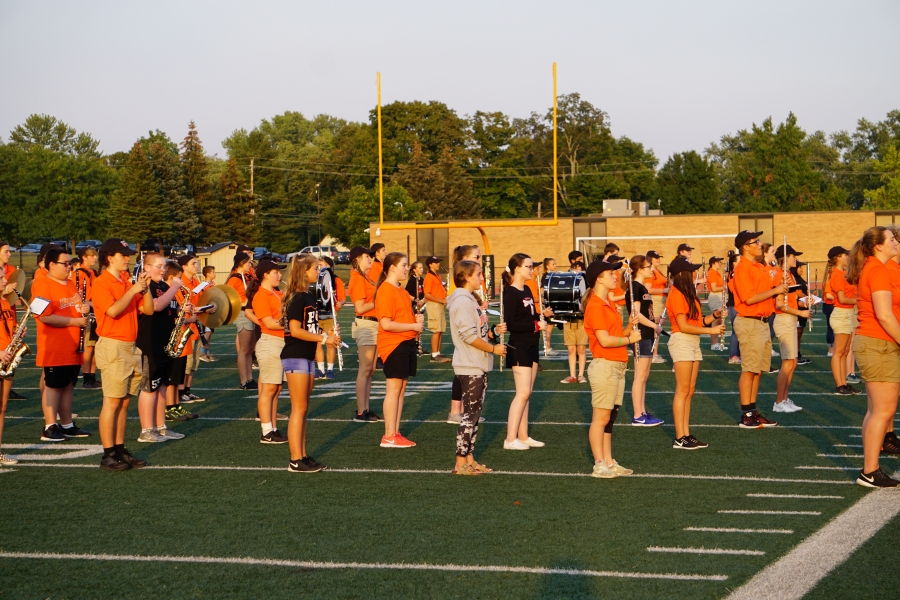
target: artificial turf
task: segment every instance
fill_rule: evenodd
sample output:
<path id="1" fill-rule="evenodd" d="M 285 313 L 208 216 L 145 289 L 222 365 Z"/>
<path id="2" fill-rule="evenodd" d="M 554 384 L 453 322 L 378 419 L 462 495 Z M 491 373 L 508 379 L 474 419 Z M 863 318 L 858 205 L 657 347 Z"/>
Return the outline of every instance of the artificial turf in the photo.
<path id="1" fill-rule="evenodd" d="M 353 423 L 355 360 L 353 349 L 345 351 L 345 369 L 334 382 L 317 382 L 311 400 L 308 450 L 331 470 L 310 476 L 287 473 L 287 446 L 260 445 L 254 392 L 238 391 L 231 327 L 220 328 L 213 339 L 218 362 L 201 365 L 192 387 L 208 401 L 186 406 L 202 418 L 172 425 L 187 438 L 162 444 L 137 444 L 138 422 L 130 420 L 126 445 L 154 466 L 216 467 L 220 469 L 151 469 L 109 474 L 96 467 L 99 455 L 38 463 L 27 460 L 0 478 L 4 506 L 0 551 L 162 556 L 242 557 L 327 562 L 455 564 L 728 576 L 726 581 L 690 581 L 549 574 L 305 568 L 277 566 L 0 558 L 0 597 L 11 598 L 276 597 L 597 597 L 652 598 L 684 595 L 700 598 L 722 598 L 868 492 L 852 484 L 855 471 L 795 469 L 799 466 L 859 467 L 862 459 L 817 456 L 821 454 L 862 454 L 856 446 L 866 397 L 833 397 L 821 321 L 816 332 L 804 337 L 803 351 L 814 362 L 797 370 L 791 395 L 803 412 L 776 416 L 782 427 L 749 431 L 737 429 L 739 366 L 727 365 L 727 354 L 705 351 L 692 411 L 693 434 L 711 445 L 706 451 L 680 452 L 671 449 L 672 364 L 654 365 L 648 385 L 647 407 L 668 423 L 658 428 L 627 427 L 631 400 L 627 393 L 614 436 L 614 456 L 641 477 L 598 480 L 586 476 L 591 466 L 586 427 L 591 413 L 587 384 L 562 385 L 566 361 L 545 359 L 531 402 L 532 436 L 548 443 L 545 448 L 516 453 L 502 450 L 506 413 L 514 388 L 510 372 L 492 372 L 476 458 L 502 473 L 467 478 L 448 475 L 454 461 L 455 427 L 446 423 L 452 367 L 419 360 L 419 372 L 409 385 L 401 431 L 419 444 L 414 450 L 394 451 L 378 448 L 382 425 Z M 897 589 L 897 577 L 887 560 L 898 530 L 895 519 L 811 592 L 811 597 L 877 597 L 884 589 Z M 33 399 L 9 402 L 4 444 L 38 443 L 40 424 L 36 389 L 39 373 L 29 359 L 17 373 L 15 387 Z M 74 397 L 79 426 L 95 432 L 101 393 L 78 388 Z M 765 552 L 763 556 L 648 553 L 649 546 L 748 549 Z M 774 535 L 685 531 L 686 527 L 791 529 L 791 534 Z M 821 515 L 743 515 L 718 513 L 733 509 L 815 511 Z M 771 409 L 776 375 L 763 375 L 760 409 Z M 748 497 L 752 493 L 834 495 L 841 499 L 780 499 Z M 379 412 L 383 377 L 377 373 L 373 406 Z M 770 480 L 690 479 L 680 475 L 761 478 Z M 96 436 L 53 445 L 61 453 L 66 444 L 100 443 Z M 887 457 L 882 463 L 893 471 L 900 461 Z M 55 463 L 90 467 L 54 468 Z M 280 412 L 290 412 L 286 397 Z"/>

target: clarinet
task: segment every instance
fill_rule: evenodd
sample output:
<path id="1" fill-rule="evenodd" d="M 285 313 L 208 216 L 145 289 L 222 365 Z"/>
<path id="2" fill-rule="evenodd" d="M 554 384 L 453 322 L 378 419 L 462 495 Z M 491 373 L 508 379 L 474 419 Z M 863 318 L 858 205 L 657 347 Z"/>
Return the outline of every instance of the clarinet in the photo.
<path id="1" fill-rule="evenodd" d="M 420 314 L 424 306 L 423 298 L 419 298 L 419 292 L 421 285 L 419 277 L 413 274 L 416 284 L 416 298 L 414 304 L 414 312 Z M 422 332 L 420 331 L 417 335 L 417 351 L 419 356 L 424 356 L 424 349 L 422 343 Z"/>
<path id="2" fill-rule="evenodd" d="M 90 324 L 90 319 L 88 315 L 84 315 L 88 320 L 87 325 L 80 328 L 79 341 L 77 352 L 83 354 L 85 347 L 86 330 Z M 80 292 L 82 305 L 86 302 L 86 277 L 81 280 Z"/>

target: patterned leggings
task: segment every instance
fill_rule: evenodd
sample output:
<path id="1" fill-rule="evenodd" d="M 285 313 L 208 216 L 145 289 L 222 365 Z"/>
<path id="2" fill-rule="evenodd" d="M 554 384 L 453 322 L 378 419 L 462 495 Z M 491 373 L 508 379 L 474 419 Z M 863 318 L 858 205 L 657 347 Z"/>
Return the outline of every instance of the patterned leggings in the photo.
<path id="1" fill-rule="evenodd" d="M 473 454 L 479 421 L 485 397 L 488 378 L 486 373 L 481 375 L 455 375 L 455 379 L 460 385 L 462 389 L 462 396 L 463 410 L 457 434 L 457 457 L 464 457 Z"/>

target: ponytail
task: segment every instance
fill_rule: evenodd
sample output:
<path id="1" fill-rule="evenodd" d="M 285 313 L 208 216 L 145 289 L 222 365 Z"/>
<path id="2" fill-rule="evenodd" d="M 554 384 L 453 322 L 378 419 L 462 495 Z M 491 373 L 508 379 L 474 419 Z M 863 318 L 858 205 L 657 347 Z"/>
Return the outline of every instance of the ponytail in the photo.
<path id="1" fill-rule="evenodd" d="M 683 271 L 676 274 L 672 279 L 672 283 L 675 288 L 685 296 L 689 306 L 689 311 L 688 318 L 692 320 L 696 319 L 701 314 L 698 308 L 699 300 L 696 294 L 696 289 L 694 283 L 692 272 L 687 271 Z"/>
<path id="2" fill-rule="evenodd" d="M 501 275 L 504 286 L 507 287 L 512 284 L 515 269 L 521 266 L 526 258 L 527 260 L 531 257 L 523 253 L 516 253 L 511 256 L 506 268 Z"/>
<path id="3" fill-rule="evenodd" d="M 855 242 L 850 251 L 846 278 L 848 282 L 854 285 L 858 284 L 860 276 L 867 258 L 875 254 L 875 247 L 884 243 L 885 238 L 885 234 L 888 230 L 882 226 L 876 226 L 868 228 L 863 234 L 862 237 Z"/>

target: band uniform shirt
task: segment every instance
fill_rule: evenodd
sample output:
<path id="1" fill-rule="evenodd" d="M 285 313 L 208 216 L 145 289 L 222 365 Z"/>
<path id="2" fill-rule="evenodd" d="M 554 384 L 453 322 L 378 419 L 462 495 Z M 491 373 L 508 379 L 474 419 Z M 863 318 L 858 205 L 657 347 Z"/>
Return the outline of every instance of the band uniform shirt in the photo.
<path id="1" fill-rule="evenodd" d="M 405 289 L 385 281 L 379 286 L 375 301 L 375 310 L 378 323 L 377 349 L 382 361 L 386 361 L 391 352 L 404 341 L 417 338 L 417 332 L 412 330 L 400 332 L 390 332 L 383 329 L 381 322 L 382 318 L 387 318 L 394 322 L 411 324 L 416 322 L 412 309 L 408 294 Z"/>
<path id="2" fill-rule="evenodd" d="M 81 365 L 83 361 L 82 354 L 77 352 L 80 336 L 80 326 L 53 327 L 42 322 L 41 317 L 53 315 L 71 318 L 79 318 L 83 315 L 77 310 L 81 302 L 81 297 L 73 282 L 67 279 L 63 284 L 47 276 L 32 284 L 32 297 L 41 297 L 51 302 L 37 319 L 37 349 L 36 366 L 42 367 Z"/>
<path id="3" fill-rule="evenodd" d="M 4 274 L 8 282 L 10 275 L 17 269 L 12 265 L 8 263 L 4 266 Z M 12 315 L 14 326 L 16 321 L 16 306 L 11 305 Z M 5 349 L 9 342 L 2 346 L 2 348 Z M 24 290 L 16 290 L 21 294 Z"/>
<path id="4" fill-rule="evenodd" d="M 373 303 L 375 294 L 375 287 L 370 277 L 364 276 L 352 269 L 349 284 L 349 293 L 352 302 L 363 301 L 364 304 L 368 304 Z M 375 312 L 374 308 L 362 314 L 356 315 L 362 317 L 375 317 Z"/>
<path id="5" fill-rule="evenodd" d="M 531 291 L 532 299 L 533 299 L 536 313 L 539 312 L 539 308 L 541 304 L 539 287 L 537 283 L 534 279 L 530 279 L 525 282 L 526 287 Z"/>
<path id="6" fill-rule="evenodd" d="M 15 312 L 6 299 L 0 295 L 0 349 L 4 350 L 8 347 L 12 340 L 12 336 L 15 331 L 16 325 L 16 321 Z"/>
<path id="7" fill-rule="evenodd" d="M 766 292 L 774 288 L 768 267 L 754 260 L 743 259 L 736 264 L 732 281 L 735 300 L 734 307 L 738 315 L 745 317 L 769 317 L 775 310 L 774 298 L 769 298 L 755 304 L 747 304 L 746 300 L 762 292 Z"/>
<path id="8" fill-rule="evenodd" d="M 318 323 L 318 313 L 314 294 L 305 291 L 293 295 L 287 308 L 283 332 L 285 344 L 281 352 L 281 359 L 298 359 L 315 360 L 315 355 L 318 342 L 303 340 L 293 337 L 290 332 L 290 321 L 298 321 L 304 330 L 312 334 L 321 335 Z"/>
<path id="9" fill-rule="evenodd" d="M 788 293 L 788 307 L 796 310 L 799 309 L 798 302 L 798 297 L 801 296 L 800 290 Z M 784 272 L 781 268 L 777 268 L 775 274 L 775 281 L 780 283 L 783 282 Z M 795 285 L 796 281 L 789 269 L 788 274 L 788 285 Z M 788 314 L 776 308 L 776 314 Z M 781 294 L 779 298 L 783 299 L 785 295 Z M 778 298 L 776 298 L 776 307 L 777 303 Z"/>
<path id="10" fill-rule="evenodd" d="M 626 291 L 624 287 L 624 281 L 625 275 L 620 271 L 616 271 L 616 285 L 615 289 L 611 292 L 610 296 L 620 296 L 625 295 Z M 625 306 L 626 302 L 625 298 L 620 299 L 612 301 L 615 305 L 620 306 Z"/>
<path id="11" fill-rule="evenodd" d="M 654 267 L 652 270 L 652 275 L 644 280 L 644 284 L 651 293 L 656 289 L 663 289 L 667 287 L 668 281 L 658 268 Z"/>
<path id="12" fill-rule="evenodd" d="M 628 362 L 627 343 L 613 348 L 606 348 L 602 346 L 597 338 L 596 331 L 606 330 L 609 335 L 624 338 L 621 316 L 614 304 L 598 297 L 591 292 L 588 298 L 584 313 L 584 326 L 588 337 L 592 358 L 601 358 L 616 362 Z"/>
<path id="13" fill-rule="evenodd" d="M 235 289 L 240 297 L 242 304 L 242 308 L 248 308 L 247 289 L 250 278 L 240 273 L 232 273 L 225 284 Z"/>
<path id="14" fill-rule="evenodd" d="M 156 311 L 151 315 L 138 314 L 138 323 L 137 346 L 143 354 L 154 357 L 158 361 L 163 362 L 172 359 L 166 354 L 165 349 L 175 328 L 175 322 L 180 308 L 174 296 L 167 306 L 160 311 Z M 148 292 L 154 300 L 164 295 L 171 287 L 164 281 L 149 281 Z"/>
<path id="15" fill-rule="evenodd" d="M 654 321 L 652 296 L 643 284 L 633 281 L 632 285 L 636 299 L 640 304 L 639 312 L 650 321 Z M 642 340 L 655 338 L 656 334 L 655 328 L 649 327 L 639 322 L 638 327 Z M 630 290 L 626 288 L 625 293 L 625 305 L 629 315 L 631 314 L 631 310 L 634 303 L 631 299 Z"/>
<path id="16" fill-rule="evenodd" d="M 441 300 L 446 300 L 447 294 L 440 276 L 430 271 L 424 276 L 423 287 L 424 293 L 430 294 L 432 296 Z"/>
<path id="17" fill-rule="evenodd" d="M 277 337 L 285 337 L 285 332 L 282 325 L 277 329 L 270 329 L 263 324 L 263 317 L 269 317 L 280 323 L 282 316 L 282 302 L 283 294 L 277 289 L 270 291 L 261 286 L 254 296 L 252 302 L 252 308 L 260 324 L 261 333 Z"/>
<path id="18" fill-rule="evenodd" d="M 892 293 L 892 311 L 896 316 L 900 299 L 894 288 L 889 268 L 874 256 L 869 256 L 866 260 L 859 278 L 857 289 L 858 293 L 858 314 L 859 326 L 856 332 L 857 335 L 865 336 L 894 342 L 893 338 L 884 330 L 875 313 L 872 297 L 873 292 L 887 291 Z"/>
<path id="19" fill-rule="evenodd" d="M 680 314 L 685 316 L 687 324 L 697 327 L 703 327 L 702 319 L 703 319 L 701 307 L 699 301 L 695 299 L 695 304 L 698 316 L 692 320 L 690 317 L 690 305 L 687 299 L 682 292 L 673 286 L 670 290 L 666 303 L 666 308 L 671 326 L 671 333 L 682 333 L 678 325 L 676 316 Z M 698 334 L 689 334 L 693 336 Z"/>
<path id="20" fill-rule="evenodd" d="M 537 308 L 530 287 L 526 286 L 520 291 L 512 285 L 504 286 L 503 296 L 504 320 L 507 325 L 507 330 L 510 335 L 509 342 L 517 351 L 526 351 L 538 345 L 539 339 L 539 319 L 537 315 Z"/>
<path id="21" fill-rule="evenodd" d="M 900 265 L 892 259 L 886 262 L 885 265 L 888 270 L 892 285 L 892 309 L 896 318 L 897 318 L 900 323 Z"/>
<path id="22" fill-rule="evenodd" d="M 379 276 L 380 276 L 383 270 L 383 263 L 378 260 L 373 258 L 372 264 L 368 273 L 368 277 L 372 280 L 374 284 L 377 284 Z"/>
<path id="23" fill-rule="evenodd" d="M 838 291 L 842 291 L 846 299 L 851 299 L 856 297 L 857 290 L 855 286 L 847 282 L 845 273 L 842 269 L 834 268 L 829 279 L 831 290 L 834 296 L 833 305 L 837 308 L 851 309 L 854 308 L 854 304 L 844 304 L 839 301 Z"/>
<path id="24" fill-rule="evenodd" d="M 722 277 L 720 273 L 714 269 L 709 269 L 706 276 L 707 280 L 707 289 L 710 293 L 721 294 L 722 290 L 720 289 L 719 291 L 713 292 L 713 284 L 721 288 L 724 287 L 724 282 Z"/>
<path id="25" fill-rule="evenodd" d="M 132 286 L 130 278 L 126 271 L 122 271 L 119 278 L 114 277 L 108 270 L 104 270 L 96 279 L 92 292 L 98 336 L 125 342 L 135 342 L 138 334 L 138 308 L 142 301 L 142 295 L 138 294 L 134 296 L 128 306 L 116 317 L 111 317 L 106 314 L 107 310 L 127 293 Z"/>

